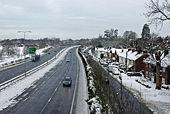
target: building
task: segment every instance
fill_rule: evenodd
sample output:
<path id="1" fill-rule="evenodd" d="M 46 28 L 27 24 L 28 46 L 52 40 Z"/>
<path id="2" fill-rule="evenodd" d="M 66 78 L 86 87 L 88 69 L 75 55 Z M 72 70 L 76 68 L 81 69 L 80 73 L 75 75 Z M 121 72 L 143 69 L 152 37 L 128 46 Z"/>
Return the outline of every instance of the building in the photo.
<path id="1" fill-rule="evenodd" d="M 102 53 L 104 58 L 108 58 L 112 60 L 113 61 L 115 61 L 125 65 L 127 64 L 127 67 L 128 71 L 132 71 L 139 72 L 143 70 L 144 70 L 145 66 L 145 63 L 143 62 L 144 58 L 147 58 L 148 56 L 148 54 L 143 52 L 142 50 L 138 49 L 139 50 L 131 49 L 121 49 L 111 48 L 113 49 L 105 48 L 96 48 L 95 53 L 96 57 L 100 58 Z M 126 61 L 127 58 L 127 63 Z"/>
<path id="2" fill-rule="evenodd" d="M 133 49 L 130 49 L 126 50 L 122 50 L 121 52 L 117 53 L 118 57 L 119 57 L 119 61 L 117 62 L 122 63 L 125 65 L 127 65 L 127 70 L 130 71 L 139 72 L 144 70 L 145 66 L 144 61 L 143 63 L 143 58 L 144 60 L 147 56 L 148 58 L 148 54 L 139 49 L 137 50 Z"/>

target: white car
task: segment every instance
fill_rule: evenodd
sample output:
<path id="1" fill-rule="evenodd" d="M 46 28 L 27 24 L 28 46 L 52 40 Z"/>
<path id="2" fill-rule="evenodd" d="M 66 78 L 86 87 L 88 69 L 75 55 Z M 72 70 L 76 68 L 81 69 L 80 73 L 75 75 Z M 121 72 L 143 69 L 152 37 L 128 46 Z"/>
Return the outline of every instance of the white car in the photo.
<path id="1" fill-rule="evenodd" d="M 120 66 L 120 63 L 118 62 L 113 62 L 110 64 Z"/>
<path id="2" fill-rule="evenodd" d="M 112 71 L 113 74 L 116 75 L 120 75 L 120 71 L 116 68 L 113 68 Z"/>
<path id="3" fill-rule="evenodd" d="M 107 67 L 109 72 L 112 72 L 112 69 L 115 68 L 119 69 L 120 68 L 116 65 L 108 65 L 108 67 Z"/>

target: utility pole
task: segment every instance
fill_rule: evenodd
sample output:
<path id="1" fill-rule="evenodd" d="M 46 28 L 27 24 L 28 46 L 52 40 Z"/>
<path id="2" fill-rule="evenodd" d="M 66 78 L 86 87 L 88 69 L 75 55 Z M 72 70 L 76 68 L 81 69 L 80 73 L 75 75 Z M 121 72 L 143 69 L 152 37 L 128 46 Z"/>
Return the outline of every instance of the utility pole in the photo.
<path id="1" fill-rule="evenodd" d="M 127 61 L 128 51 L 126 51 L 126 58 L 125 62 L 126 66 L 126 74 L 128 70 Z"/>
<path id="2" fill-rule="evenodd" d="M 24 72 L 26 78 L 26 50 L 25 49 L 26 45 L 24 41 L 24 61 L 25 59 L 24 63 L 25 61 L 24 66 Z M 25 38 L 25 34 L 27 33 L 31 33 L 31 31 L 16 31 L 19 33 L 23 33 L 24 35 L 24 40 Z"/>

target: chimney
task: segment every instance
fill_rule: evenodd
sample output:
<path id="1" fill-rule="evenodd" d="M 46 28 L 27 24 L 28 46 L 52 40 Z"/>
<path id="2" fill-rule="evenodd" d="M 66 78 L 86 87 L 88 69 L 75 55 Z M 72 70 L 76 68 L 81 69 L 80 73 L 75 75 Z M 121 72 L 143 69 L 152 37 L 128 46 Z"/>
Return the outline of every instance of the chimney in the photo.
<path id="1" fill-rule="evenodd" d="M 135 52 L 135 49 L 132 49 L 132 53 Z"/>
<path id="2" fill-rule="evenodd" d="M 143 54 L 144 52 L 146 55 L 147 51 L 148 50 L 143 50 Z"/>
<path id="3" fill-rule="evenodd" d="M 169 51 L 168 50 L 164 50 L 164 57 L 169 54 Z"/>
<path id="4" fill-rule="evenodd" d="M 129 47 L 128 52 L 132 50 L 130 49 Z"/>
<path id="5" fill-rule="evenodd" d="M 138 54 L 142 52 L 141 48 L 137 48 L 137 50 Z"/>

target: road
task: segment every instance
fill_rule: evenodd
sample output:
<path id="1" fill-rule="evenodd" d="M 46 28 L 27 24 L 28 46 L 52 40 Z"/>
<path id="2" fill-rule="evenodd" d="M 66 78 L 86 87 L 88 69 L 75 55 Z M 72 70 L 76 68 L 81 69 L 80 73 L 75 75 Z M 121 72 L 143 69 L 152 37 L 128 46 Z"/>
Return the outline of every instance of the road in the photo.
<path id="1" fill-rule="evenodd" d="M 20 64 L 22 65 L 19 65 L 15 67 L 10 68 L 2 71 L 0 71 L 0 84 L 17 76 L 23 73 L 24 73 L 25 69 L 25 65 L 24 64 Z M 50 54 L 47 54 L 41 57 L 40 61 L 35 62 L 31 62 L 31 61 L 26 63 L 26 69 L 27 71 L 43 63 L 53 57 L 60 51 L 65 47 L 59 47 L 55 49 L 50 52 Z"/>
<path id="2" fill-rule="evenodd" d="M 75 113 L 75 102 L 74 102 L 77 96 L 76 94 L 75 87 L 77 87 L 76 79 L 77 80 L 78 79 L 79 69 L 79 64 L 78 59 L 76 55 L 76 48 L 72 48 L 67 54 L 63 60 L 48 72 L 39 80 L 33 85 L 29 88 L 23 93 L 13 100 L 15 100 L 19 102 L 13 106 L 9 106 L 9 107 L 1 111 L 0 110 L 0 114 L 50 114 L 66 114 Z M 65 76 L 70 76 L 72 79 L 72 83 L 71 87 L 63 87 L 62 82 L 62 81 Z M 67 57 L 68 59 L 69 57 L 70 61 L 71 62 L 66 62 Z"/>

